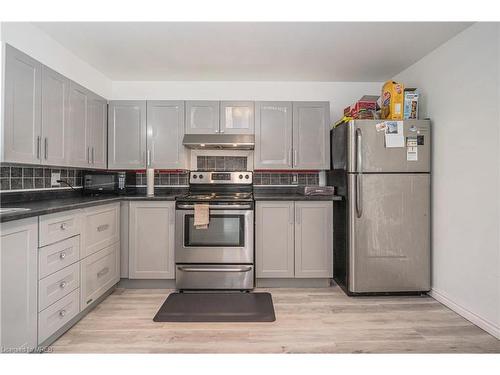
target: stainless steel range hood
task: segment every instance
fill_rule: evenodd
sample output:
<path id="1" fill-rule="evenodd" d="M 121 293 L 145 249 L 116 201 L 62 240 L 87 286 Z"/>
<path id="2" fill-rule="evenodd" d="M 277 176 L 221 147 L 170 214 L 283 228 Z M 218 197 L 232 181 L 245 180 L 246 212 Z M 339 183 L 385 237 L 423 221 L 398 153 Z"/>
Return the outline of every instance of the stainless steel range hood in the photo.
<path id="1" fill-rule="evenodd" d="M 185 134 L 183 140 L 183 146 L 194 149 L 216 149 L 249 150 L 254 149 L 255 142 L 254 135 L 220 134 Z"/>

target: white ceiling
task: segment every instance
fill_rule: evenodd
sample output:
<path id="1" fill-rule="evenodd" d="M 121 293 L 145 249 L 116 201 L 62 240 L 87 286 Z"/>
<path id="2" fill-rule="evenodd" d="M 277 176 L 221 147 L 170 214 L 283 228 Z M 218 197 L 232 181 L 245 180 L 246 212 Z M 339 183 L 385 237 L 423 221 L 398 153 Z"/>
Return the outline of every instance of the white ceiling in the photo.
<path id="1" fill-rule="evenodd" d="M 114 81 L 128 80 L 161 81 L 199 80 L 232 81 L 383 81 L 400 72 L 467 27 L 471 23 L 389 23 L 385 22 L 375 23 L 208 23 L 194 23 L 77 22 L 47 22 L 34 24 L 68 49 Z"/>

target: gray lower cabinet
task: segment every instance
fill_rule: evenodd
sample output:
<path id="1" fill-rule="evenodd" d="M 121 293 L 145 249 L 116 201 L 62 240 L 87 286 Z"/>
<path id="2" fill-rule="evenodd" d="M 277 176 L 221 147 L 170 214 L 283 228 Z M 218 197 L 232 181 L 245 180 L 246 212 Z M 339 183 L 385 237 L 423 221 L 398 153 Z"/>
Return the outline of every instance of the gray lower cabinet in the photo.
<path id="1" fill-rule="evenodd" d="M 130 202 L 129 211 L 129 279 L 175 279 L 174 254 L 174 233 L 175 211 L 175 202 L 169 201 L 141 201 L 137 202 Z"/>
<path id="2" fill-rule="evenodd" d="M 255 136 L 254 167 L 257 169 L 288 169 L 292 168 L 292 102 L 255 102 Z"/>
<path id="3" fill-rule="evenodd" d="M 33 350 L 37 345 L 37 269 L 38 219 L 35 217 L 1 224 L 0 263 L 0 347 L 1 351 L 18 350 Z"/>
<path id="4" fill-rule="evenodd" d="M 108 108 L 108 168 L 113 169 L 142 169 L 146 167 L 146 101 L 110 101 Z"/>
<path id="5" fill-rule="evenodd" d="M 256 238 L 256 277 L 261 278 L 294 278 L 294 202 L 268 201 L 256 203 L 256 220 L 255 224 Z"/>
<path id="6" fill-rule="evenodd" d="M 43 164 L 63 166 L 70 165 L 69 153 L 71 148 L 67 134 L 69 128 L 68 124 L 69 106 L 69 98 L 70 82 L 67 78 L 43 65 L 42 74 L 42 115 L 41 138 L 41 158 Z"/>
<path id="7" fill-rule="evenodd" d="M 219 132 L 219 101 L 185 101 L 185 108 L 186 112 L 185 117 L 185 134 L 211 134 Z"/>
<path id="8" fill-rule="evenodd" d="M 300 278 L 329 278 L 333 277 L 333 202 L 329 201 L 296 201 L 295 207 L 295 277 Z"/>
<path id="9" fill-rule="evenodd" d="M 7 44 L 5 54 L 4 123 L 2 161 L 7 162 L 30 163 L 41 163 L 41 158 L 40 144 L 41 140 L 41 98 L 42 76 L 42 64 Z"/>
<path id="10" fill-rule="evenodd" d="M 329 129 L 329 125 L 330 119 L 328 102 L 293 102 L 293 167 L 297 169 L 330 169 Z"/>
<path id="11" fill-rule="evenodd" d="M 182 143 L 184 132 L 184 101 L 147 101 L 147 165 L 152 168 L 171 169 L 183 169 L 187 168 L 186 150 Z"/>
<path id="12" fill-rule="evenodd" d="M 256 278 L 333 278 L 333 205 L 331 201 L 256 201 Z"/>

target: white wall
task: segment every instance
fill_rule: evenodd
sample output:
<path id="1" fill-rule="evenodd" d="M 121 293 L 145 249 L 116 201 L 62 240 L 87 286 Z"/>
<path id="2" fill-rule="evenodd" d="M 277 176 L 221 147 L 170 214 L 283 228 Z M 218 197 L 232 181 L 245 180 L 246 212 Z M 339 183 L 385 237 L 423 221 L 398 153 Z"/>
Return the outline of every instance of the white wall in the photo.
<path id="1" fill-rule="evenodd" d="M 500 31 L 499 24 L 478 23 L 465 30 L 413 65 L 397 75 L 395 79 L 409 86 L 418 87 L 422 95 L 421 117 L 430 117 L 433 125 L 432 207 L 433 221 L 433 255 L 432 274 L 433 296 L 465 317 L 500 338 L 500 98 Z"/>
<path id="2" fill-rule="evenodd" d="M 111 94 L 111 81 L 107 77 L 58 43 L 37 27 L 27 22 L 2 22 L 0 35 L 3 47 L 3 43 L 7 43 L 20 50 L 47 66 L 71 79 L 79 84 L 104 97 L 109 98 Z"/>
<path id="3" fill-rule="evenodd" d="M 330 101 L 331 111 L 331 120 L 336 121 L 342 117 L 344 107 L 348 106 L 365 94 L 380 94 L 382 83 L 378 82 L 286 82 L 228 81 L 173 81 L 167 82 L 139 81 L 114 81 L 112 85 L 112 92 L 111 99 L 118 100 L 134 99 L 163 100 L 177 100 L 181 99 L 190 100 L 278 100 L 289 101 L 293 100 L 318 101 Z"/>

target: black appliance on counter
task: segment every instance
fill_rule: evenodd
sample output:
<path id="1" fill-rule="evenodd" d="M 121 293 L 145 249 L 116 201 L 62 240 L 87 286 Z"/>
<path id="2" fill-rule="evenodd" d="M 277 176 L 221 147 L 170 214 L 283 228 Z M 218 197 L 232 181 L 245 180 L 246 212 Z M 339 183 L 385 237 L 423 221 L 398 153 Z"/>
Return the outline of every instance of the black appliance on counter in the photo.
<path id="1" fill-rule="evenodd" d="M 91 172 L 84 172 L 83 177 L 83 195 L 119 194 L 125 194 L 126 190 L 126 172 L 94 171 Z"/>

